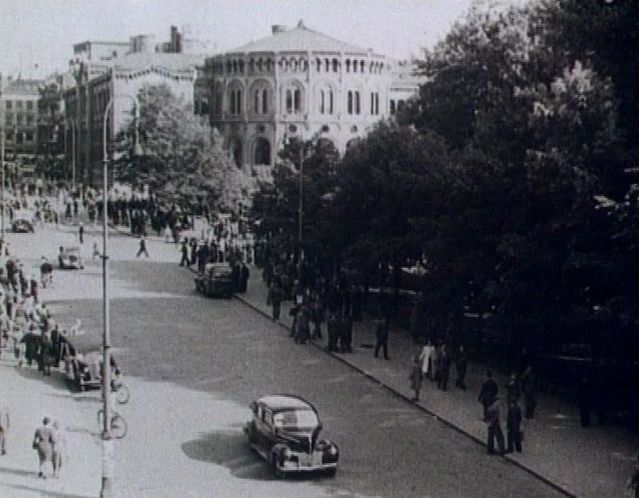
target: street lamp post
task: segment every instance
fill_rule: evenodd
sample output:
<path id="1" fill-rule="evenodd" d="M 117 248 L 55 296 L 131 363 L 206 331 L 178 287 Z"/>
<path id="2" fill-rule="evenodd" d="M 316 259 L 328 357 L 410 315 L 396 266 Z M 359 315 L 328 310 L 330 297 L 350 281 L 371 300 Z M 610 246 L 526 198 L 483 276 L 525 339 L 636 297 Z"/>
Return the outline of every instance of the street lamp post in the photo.
<path id="1" fill-rule="evenodd" d="M 76 179 L 76 134 L 77 132 L 75 120 L 73 118 L 69 118 L 69 122 L 71 123 L 72 147 L 72 191 L 75 191 Z"/>
<path id="2" fill-rule="evenodd" d="M 137 127 L 139 112 L 139 103 L 136 97 L 126 94 L 112 96 L 105 109 L 103 123 L 103 213 L 103 251 L 102 255 L 103 267 L 103 359 L 102 385 L 103 405 L 102 460 L 102 481 L 100 498 L 108 498 L 112 496 L 113 488 L 114 460 L 114 451 L 111 430 L 111 419 L 112 415 L 111 402 L 111 379 L 110 332 L 108 280 L 108 169 L 109 161 L 107 143 L 107 123 L 109 114 L 117 97 L 127 97 L 133 100 L 135 108 L 135 137 L 136 147 L 138 142 Z"/>
<path id="3" fill-rule="evenodd" d="M 5 117 L 4 104 L 3 106 L 0 124 L 0 131 L 1 135 L 0 140 L 0 151 L 1 173 L 1 180 L 2 184 L 1 189 L 1 199 L 2 207 L 1 205 L 0 240 L 1 240 L 0 249 L 4 252 L 5 230 L 5 146 Z"/>
<path id="4" fill-rule="evenodd" d="M 299 188 L 298 222 L 298 280 L 299 288 L 301 291 L 302 281 L 302 263 L 303 251 L 302 247 L 303 239 L 303 186 L 304 164 L 304 142 L 300 141 L 301 145 L 300 150 Z"/>

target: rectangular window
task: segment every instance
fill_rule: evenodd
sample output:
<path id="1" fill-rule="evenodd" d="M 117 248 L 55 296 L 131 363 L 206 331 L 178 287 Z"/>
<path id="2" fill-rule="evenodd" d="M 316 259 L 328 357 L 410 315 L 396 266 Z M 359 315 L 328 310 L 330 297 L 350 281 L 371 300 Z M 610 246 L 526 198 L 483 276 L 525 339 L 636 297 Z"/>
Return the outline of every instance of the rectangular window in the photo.
<path id="1" fill-rule="evenodd" d="M 333 114 L 334 110 L 334 105 L 333 94 L 333 90 L 329 91 L 329 114 Z"/>
<path id="2" fill-rule="evenodd" d="M 351 91 L 348 92 L 347 105 L 347 110 L 348 114 L 353 114 L 353 92 Z"/>
<path id="3" fill-rule="evenodd" d="M 371 115 L 374 114 L 374 93 L 371 93 L 370 96 L 370 113 Z"/>
<path id="4" fill-rule="evenodd" d="M 379 115 L 379 94 L 377 91 L 375 94 L 375 114 L 378 115 Z"/>
<path id="5" fill-rule="evenodd" d="M 11 109 L 13 108 L 13 104 L 12 101 L 8 100 L 6 102 L 6 109 Z"/>
<path id="6" fill-rule="evenodd" d="M 33 133 L 31 132 L 27 132 L 26 135 L 26 141 L 28 142 L 32 142 L 34 137 Z"/>
<path id="7" fill-rule="evenodd" d="M 16 117 L 16 124 L 21 125 L 22 125 L 23 121 L 23 115 L 21 114 L 17 114 Z"/>
<path id="8" fill-rule="evenodd" d="M 22 101 L 16 101 L 16 108 L 18 109 L 22 109 L 23 105 L 22 107 Z"/>
<path id="9" fill-rule="evenodd" d="M 361 111 L 360 100 L 360 94 L 359 92 L 355 92 L 355 113 L 359 115 Z"/>
<path id="10" fill-rule="evenodd" d="M 286 109 L 288 114 L 292 114 L 293 110 L 293 99 L 292 92 L 290 89 L 286 91 Z"/>
<path id="11" fill-rule="evenodd" d="M 26 107 L 28 110 L 32 110 L 33 108 L 33 101 L 27 101 L 26 103 Z"/>

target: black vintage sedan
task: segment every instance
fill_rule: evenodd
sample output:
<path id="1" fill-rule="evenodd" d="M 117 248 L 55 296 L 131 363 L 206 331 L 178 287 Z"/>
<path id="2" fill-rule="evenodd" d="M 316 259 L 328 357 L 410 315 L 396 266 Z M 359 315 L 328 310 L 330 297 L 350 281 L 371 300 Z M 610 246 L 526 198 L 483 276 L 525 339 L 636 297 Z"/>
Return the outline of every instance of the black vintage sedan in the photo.
<path id="1" fill-rule="evenodd" d="M 264 396 L 249 404 L 254 416 L 246 424 L 245 429 L 250 447 L 270 463 L 274 477 L 280 478 L 289 473 L 308 472 L 323 472 L 332 476 L 336 473 L 339 456 L 339 450 L 336 444 L 328 440 L 318 438 L 322 428 L 316 409 L 311 404 L 298 396 L 285 394 L 277 394 Z"/>
<path id="2" fill-rule="evenodd" d="M 195 278 L 195 287 L 196 291 L 211 297 L 218 296 L 231 297 L 234 291 L 233 284 L 233 278 L 232 269 L 230 265 L 226 263 L 207 263 L 204 268 L 203 272 L 198 274 Z"/>

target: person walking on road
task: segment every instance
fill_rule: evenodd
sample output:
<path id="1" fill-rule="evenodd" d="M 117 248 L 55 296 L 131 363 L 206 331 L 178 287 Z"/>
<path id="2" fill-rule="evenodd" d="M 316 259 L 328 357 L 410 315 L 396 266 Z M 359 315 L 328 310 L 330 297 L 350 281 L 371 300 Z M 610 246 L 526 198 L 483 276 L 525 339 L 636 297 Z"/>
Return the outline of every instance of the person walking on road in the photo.
<path id="1" fill-rule="evenodd" d="M 414 354 L 411 360 L 411 364 L 409 378 L 411 382 L 411 388 L 414 392 L 414 395 L 411 401 L 418 402 L 422 385 L 422 380 L 423 376 L 422 367 L 423 363 L 421 359 L 421 355 L 419 352 Z"/>
<path id="2" fill-rule="evenodd" d="M 45 479 L 44 468 L 45 464 L 52 461 L 52 450 L 53 432 L 51 426 L 49 425 L 51 421 L 49 417 L 44 417 L 42 424 L 42 426 L 38 427 L 35 432 L 32 447 L 37 451 L 39 462 L 39 470 L 38 477 Z"/>
<path id="3" fill-rule="evenodd" d="M 438 358 L 439 373 L 438 380 L 438 388 L 445 391 L 447 389 L 447 385 L 450 373 L 451 360 L 447 345 L 446 344 L 442 344 Z"/>
<path id="4" fill-rule="evenodd" d="M 190 263 L 188 255 L 188 245 L 186 237 L 182 242 L 180 250 L 181 252 L 181 259 L 179 265 L 180 266 L 184 266 L 189 267 L 189 263 Z"/>
<path id="5" fill-rule="evenodd" d="M 374 352 L 374 357 L 377 358 L 379 353 L 380 349 L 383 349 L 384 358 L 388 360 L 390 359 L 388 355 L 388 345 L 389 329 L 388 318 L 384 319 L 378 319 L 373 321 L 375 329 L 376 340 L 376 344 Z"/>
<path id="6" fill-rule="evenodd" d="M 52 436 L 51 438 L 53 474 L 53 478 L 58 478 L 63 464 L 63 461 L 66 455 L 66 440 L 61 430 L 57 421 L 54 421 L 52 425 Z"/>
<path id="7" fill-rule="evenodd" d="M 478 398 L 478 401 L 482 404 L 483 408 L 483 420 L 487 422 L 488 416 L 488 408 L 491 404 L 493 400 L 498 394 L 498 387 L 496 383 L 492 377 L 492 373 L 489 369 L 486 372 L 486 379 L 482 385 Z"/>
<path id="8" fill-rule="evenodd" d="M 0 408 L 0 454 L 5 456 L 6 452 L 6 441 L 8 433 L 10 426 L 10 418 L 8 409 L 5 405 Z"/>
<path id="9" fill-rule="evenodd" d="M 487 427 L 488 431 L 487 450 L 487 454 L 495 454 L 495 439 L 497 440 L 498 450 L 500 455 L 503 455 L 505 451 L 504 446 L 504 437 L 500 420 L 500 400 L 498 396 L 495 396 L 492 400 L 487 410 Z"/>
<path id="10" fill-rule="evenodd" d="M 82 244 L 83 244 L 84 236 L 84 227 L 82 223 L 79 224 L 78 233 L 79 243 Z"/>
<path id="11" fill-rule="evenodd" d="M 512 453 L 514 449 L 521 454 L 522 449 L 521 426 L 522 417 L 521 410 L 516 400 L 512 400 L 508 402 L 507 421 L 507 452 Z"/>
<path id="12" fill-rule="evenodd" d="M 507 402 L 509 403 L 512 401 L 518 402 L 521 395 L 520 383 L 516 372 L 512 372 L 508 382 L 505 386 L 507 394 Z"/>
<path id="13" fill-rule="evenodd" d="M 143 254 L 148 258 L 149 256 L 146 246 L 146 240 L 144 236 L 141 236 L 140 239 L 139 245 L 139 249 L 136 255 L 136 258 Z"/>
<path id="14" fill-rule="evenodd" d="M 240 279 L 239 292 L 242 293 L 246 293 L 247 290 L 250 273 L 249 269 L 245 262 L 242 262 L 242 264 L 240 270 Z"/>

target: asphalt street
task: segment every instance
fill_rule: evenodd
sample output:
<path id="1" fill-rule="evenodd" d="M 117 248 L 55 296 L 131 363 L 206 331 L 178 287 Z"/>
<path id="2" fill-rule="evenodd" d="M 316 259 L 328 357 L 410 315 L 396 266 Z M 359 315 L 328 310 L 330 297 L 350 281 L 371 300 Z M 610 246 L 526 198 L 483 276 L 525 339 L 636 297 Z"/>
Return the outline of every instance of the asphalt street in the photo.
<path id="1" fill-rule="evenodd" d="M 116 448 L 120 480 L 126 482 L 125 496 L 249 496 L 530 497 L 559 496 L 553 489 L 501 458 L 486 456 L 485 448 L 421 412 L 342 363 L 310 346 L 296 345 L 283 328 L 236 300 L 210 300 L 194 293 L 193 274 L 177 265 L 178 255 L 174 248 L 159 242 L 150 244 L 151 260 L 135 260 L 136 240 L 122 235 L 111 238 L 113 255 L 110 273 L 112 277 L 111 326 L 114 351 L 131 387 L 132 401 L 119 409 L 129 422 L 129 434 Z M 294 393 L 309 399 L 318 409 L 325 428 L 325 435 L 339 444 L 342 457 L 336 478 L 308 477 L 274 481 L 266 464 L 248 449 L 241 427 L 249 416 L 248 402 L 266 393 Z M 69 323 L 81 317 L 85 330 L 101 333 L 102 302 L 99 295 L 99 262 L 87 262 L 87 269 L 76 273 L 57 273 L 56 285 L 70 287 L 69 298 L 50 305 L 59 321 Z M 81 409 L 94 410 L 98 405 L 83 403 Z"/>

